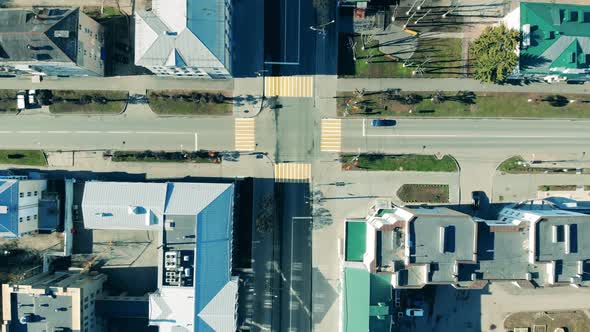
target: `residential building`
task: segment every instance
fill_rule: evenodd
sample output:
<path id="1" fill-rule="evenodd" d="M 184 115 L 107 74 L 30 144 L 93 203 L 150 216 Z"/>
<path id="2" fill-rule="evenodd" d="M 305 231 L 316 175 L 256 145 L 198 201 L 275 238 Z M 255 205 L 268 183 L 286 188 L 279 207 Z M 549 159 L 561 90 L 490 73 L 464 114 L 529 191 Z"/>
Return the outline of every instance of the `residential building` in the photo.
<path id="1" fill-rule="evenodd" d="M 135 65 L 147 68 L 156 75 L 165 76 L 201 78 L 229 78 L 231 71 L 231 0 L 154 0 L 150 11 L 139 10 L 135 11 Z"/>
<path id="2" fill-rule="evenodd" d="M 102 26 L 83 13 L 77 8 L 53 8 L 51 9 L 0 9 L 0 70 L 17 74 L 24 73 L 54 76 L 104 76 L 104 30 Z"/>
<path id="3" fill-rule="evenodd" d="M 539 200 L 529 200 L 504 208 L 499 214 L 498 220 L 483 220 L 443 207 L 401 207 L 379 199 L 371 208 L 366 218 L 346 220 L 342 258 L 343 316 L 343 331 L 389 331 L 391 318 L 401 312 L 393 308 L 395 289 L 421 288 L 427 285 L 450 285 L 459 289 L 481 289 L 490 281 L 509 281 L 520 287 L 551 287 L 561 285 L 580 287 L 590 287 L 590 243 L 583 240 L 590 237 L 590 215 L 574 210 L 580 205 L 551 198 Z M 566 206 L 570 210 L 563 210 L 559 206 Z"/>
<path id="4" fill-rule="evenodd" d="M 37 231 L 41 228 L 45 230 L 56 230 L 58 214 L 54 209 L 53 212 L 43 208 L 44 203 L 52 206 L 51 202 L 43 202 L 43 196 L 47 189 L 47 180 L 33 180 L 29 179 L 25 176 L 2 176 L 0 179 L 0 237 L 7 238 L 17 238 L 23 235 Z M 41 219 L 47 219 L 43 223 Z"/>
<path id="5" fill-rule="evenodd" d="M 158 290 L 149 296 L 149 325 L 158 326 L 160 331 L 235 331 L 237 324 L 238 279 L 232 273 L 232 253 L 234 184 L 179 183 L 132 183 L 110 182 L 87 182 L 84 187 L 82 210 L 85 228 L 97 229 L 159 230 Z"/>
<path id="6" fill-rule="evenodd" d="M 77 271 L 69 271 L 65 272 L 43 273 L 14 284 L 2 284 L 2 331 L 25 331 L 32 332 L 55 331 L 66 331 L 95 332 L 106 331 L 104 321 L 95 313 L 95 305 L 96 299 L 102 297 L 103 285 L 108 278 L 102 274 L 90 274 Z"/>
<path id="7" fill-rule="evenodd" d="M 590 79 L 590 5 L 577 5 L 558 3 L 547 3 L 521 2 L 519 7 L 507 15 L 504 21 L 509 27 L 519 30 L 521 35 L 520 51 L 520 74 L 527 76 L 536 76 L 557 75 L 568 78 L 579 79 Z"/>

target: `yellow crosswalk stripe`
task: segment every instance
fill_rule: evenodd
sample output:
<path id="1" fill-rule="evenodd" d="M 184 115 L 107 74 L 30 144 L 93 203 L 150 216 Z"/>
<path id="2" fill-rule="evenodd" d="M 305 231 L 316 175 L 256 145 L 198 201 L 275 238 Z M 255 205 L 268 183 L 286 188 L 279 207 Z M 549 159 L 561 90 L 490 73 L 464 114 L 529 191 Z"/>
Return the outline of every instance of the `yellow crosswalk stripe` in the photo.
<path id="1" fill-rule="evenodd" d="M 280 77 L 266 76 L 264 84 L 265 96 L 269 97 L 273 96 L 286 97 L 313 97 L 313 76 L 284 76 Z"/>
<path id="2" fill-rule="evenodd" d="M 279 163 L 275 165 L 274 174 L 275 182 L 311 182 L 311 164 L 299 163 Z"/>
<path id="3" fill-rule="evenodd" d="M 234 133 L 235 141 L 235 151 L 254 151 L 256 146 L 255 139 L 255 118 L 236 118 L 235 121 Z"/>
<path id="4" fill-rule="evenodd" d="M 321 119 L 321 131 L 320 150 L 323 152 L 341 152 L 341 119 Z"/>

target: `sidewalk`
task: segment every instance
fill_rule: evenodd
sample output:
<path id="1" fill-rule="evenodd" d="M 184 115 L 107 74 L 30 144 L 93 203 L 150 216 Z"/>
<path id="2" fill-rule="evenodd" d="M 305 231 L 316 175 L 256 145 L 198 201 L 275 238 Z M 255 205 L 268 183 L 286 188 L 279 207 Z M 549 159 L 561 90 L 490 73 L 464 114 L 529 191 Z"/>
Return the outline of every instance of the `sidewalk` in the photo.
<path id="1" fill-rule="evenodd" d="M 200 79 L 189 79 L 167 78 L 150 75 L 138 75 L 134 76 L 98 77 L 71 77 L 65 78 L 45 77 L 41 83 L 32 83 L 31 77 L 16 77 L 0 78 L 0 89 L 35 89 L 90 90 L 117 90 L 128 91 L 132 94 L 145 94 L 147 90 L 162 90 L 160 89 L 173 90 L 230 91 L 234 90 L 234 82 L 232 79 L 222 80 Z"/>
<path id="2" fill-rule="evenodd" d="M 503 85 L 489 84 L 484 84 L 477 80 L 471 79 L 447 78 L 432 78 L 434 79 L 420 78 L 405 79 L 399 78 L 384 78 L 380 79 L 374 78 L 370 79 L 360 78 L 349 78 L 345 79 L 338 79 L 337 91 L 342 92 L 347 92 L 363 88 L 369 91 L 380 91 L 395 88 L 399 88 L 405 91 L 433 91 L 437 90 L 448 91 L 456 91 L 467 90 L 477 92 L 526 92 L 549 93 L 590 94 L 590 84 L 580 85 L 572 85 L 564 83 L 553 84 L 541 83 L 532 83 L 528 85 L 513 85 L 507 84 Z"/>

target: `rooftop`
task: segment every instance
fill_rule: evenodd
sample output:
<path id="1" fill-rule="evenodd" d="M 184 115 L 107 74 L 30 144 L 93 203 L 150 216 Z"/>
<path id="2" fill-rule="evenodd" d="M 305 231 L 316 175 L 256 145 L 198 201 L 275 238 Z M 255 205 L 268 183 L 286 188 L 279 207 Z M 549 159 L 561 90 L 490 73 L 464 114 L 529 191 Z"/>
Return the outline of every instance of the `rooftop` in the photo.
<path id="1" fill-rule="evenodd" d="M 226 45 L 227 33 L 226 4 L 224 0 L 175 0 L 171 1 L 153 0 L 152 11 L 136 11 L 136 64 L 146 66 L 207 67 L 211 68 L 224 67 L 229 69 L 230 59 Z"/>
<path id="2" fill-rule="evenodd" d="M 366 238 L 367 224 L 364 222 L 354 222 L 346 221 L 346 240 L 345 257 L 346 261 L 363 261 L 363 257 L 366 251 Z"/>
<path id="3" fill-rule="evenodd" d="M 528 73 L 536 73 L 547 74 L 553 71 L 565 73 L 579 74 L 581 70 L 590 68 L 590 6 L 582 6 L 565 4 L 520 2 L 520 22 L 522 37 L 522 44 L 520 54 L 520 63 L 521 71 Z"/>
<path id="4" fill-rule="evenodd" d="M 380 332 L 385 331 L 390 331 L 391 322 L 390 309 L 392 297 L 391 279 L 391 275 L 387 274 L 373 274 L 363 269 L 345 268 L 344 272 L 343 309 L 343 331 L 347 332 L 366 331 Z"/>

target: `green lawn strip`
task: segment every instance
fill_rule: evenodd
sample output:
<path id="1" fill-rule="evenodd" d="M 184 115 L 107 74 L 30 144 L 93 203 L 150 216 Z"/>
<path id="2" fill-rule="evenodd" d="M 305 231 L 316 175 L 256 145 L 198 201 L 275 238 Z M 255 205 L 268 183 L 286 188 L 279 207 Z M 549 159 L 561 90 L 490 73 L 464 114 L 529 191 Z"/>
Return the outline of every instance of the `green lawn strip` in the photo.
<path id="1" fill-rule="evenodd" d="M 417 155 L 413 154 L 403 155 L 362 154 L 358 158 L 358 167 L 354 167 L 354 160 L 355 154 L 346 154 L 341 156 L 342 163 L 345 169 L 349 166 L 354 170 L 383 171 L 409 171 L 432 172 L 458 172 L 458 167 L 456 161 L 450 156 L 445 155 L 441 160 L 432 155 Z"/>
<path id="2" fill-rule="evenodd" d="M 578 188 L 577 187 L 576 185 L 542 185 L 538 186 L 538 191 L 574 191 Z"/>
<path id="3" fill-rule="evenodd" d="M 83 8 L 83 12 L 90 17 L 96 20 L 102 20 L 110 18 L 116 16 L 120 16 L 125 15 L 118 8 L 109 6 L 105 6 L 103 9 L 103 13 L 101 14 L 99 6 L 84 6 Z"/>
<path id="4" fill-rule="evenodd" d="M 449 203 L 449 186 L 445 184 L 444 185 L 436 184 L 404 184 L 397 190 L 397 195 L 403 202 L 410 203 Z"/>
<path id="5" fill-rule="evenodd" d="M 47 162 L 43 151 L 39 150 L 0 150 L 0 164 L 26 165 L 29 166 L 46 166 Z"/>
<path id="6" fill-rule="evenodd" d="M 358 103 L 366 108 L 350 111 L 348 116 L 381 116 L 385 115 L 411 117 L 468 117 L 495 118 L 500 117 L 523 118 L 590 118 L 590 97 L 583 95 L 567 94 L 561 95 L 569 100 L 577 100 L 562 106 L 552 106 L 550 102 L 542 100 L 552 95 L 547 95 L 535 93 L 478 93 L 473 100 L 461 100 L 455 93 L 443 93 L 445 100 L 439 103 L 432 102 L 433 92 L 402 92 L 400 96 L 414 95 L 418 97 L 418 103 L 408 105 L 396 100 L 388 100 L 383 93 L 366 93 Z M 352 93 L 344 93 L 339 93 L 338 111 L 341 116 L 346 107 L 346 102 L 351 98 Z"/>
<path id="7" fill-rule="evenodd" d="M 455 77 L 462 76 L 462 47 L 461 40 L 457 38 L 446 38 L 442 39 L 430 38 L 419 38 L 417 49 L 408 62 L 412 64 L 412 67 L 403 67 L 403 60 L 396 58 L 394 54 L 390 57 L 379 50 L 379 42 L 375 40 L 365 43 L 364 49 L 360 36 L 354 37 L 356 61 L 352 59 L 352 52 L 348 46 L 349 38 L 342 35 L 340 42 L 339 72 L 342 77 L 373 78 L 386 78 L 390 77 L 403 78 L 411 78 L 416 66 L 422 65 L 423 77 Z"/>
<path id="8" fill-rule="evenodd" d="M 221 158 L 218 152 L 210 156 L 208 151 L 202 151 L 186 152 L 175 152 L 153 151 L 116 151 L 112 153 L 112 162 L 159 162 L 168 163 L 172 162 L 179 163 L 221 163 Z"/>
<path id="9" fill-rule="evenodd" d="M 53 90 L 52 92 L 54 100 L 53 104 L 49 105 L 49 112 L 59 114 L 59 113 L 100 114 L 117 114 L 122 112 L 125 108 L 127 101 L 128 93 L 123 91 L 107 91 L 89 90 L 85 91 L 81 90 Z M 77 102 L 82 96 L 99 97 L 104 97 L 109 100 L 104 104 L 96 102 L 91 102 L 87 104 L 81 104 Z M 64 99 L 61 101 L 54 101 L 58 98 Z"/>
<path id="10" fill-rule="evenodd" d="M 227 99 L 224 103 L 206 102 L 197 102 L 188 97 L 191 95 L 192 91 L 149 91 L 148 93 L 149 105 L 154 113 L 164 115 L 232 115 L 233 110 L 231 101 Z M 187 96 L 181 100 L 169 98 L 165 98 L 160 95 L 165 93 L 169 96 L 180 95 Z M 225 92 L 218 92 L 224 95 L 229 99 L 229 93 Z M 212 95 L 216 93 L 212 92 L 197 92 L 200 93 L 208 93 Z"/>
<path id="11" fill-rule="evenodd" d="M 17 103 L 17 96 L 18 90 L 14 90 L 0 89 L 0 114 L 10 113 L 14 113 L 18 112 Z"/>

